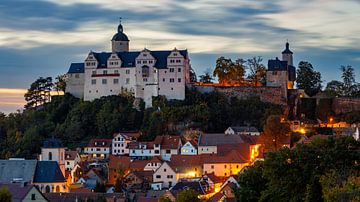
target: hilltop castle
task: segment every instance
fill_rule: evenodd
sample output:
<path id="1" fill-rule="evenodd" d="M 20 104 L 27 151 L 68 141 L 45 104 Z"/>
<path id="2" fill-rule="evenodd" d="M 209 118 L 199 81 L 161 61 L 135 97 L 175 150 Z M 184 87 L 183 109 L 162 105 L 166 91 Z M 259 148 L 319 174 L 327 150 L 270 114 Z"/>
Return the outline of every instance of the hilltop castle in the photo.
<path id="1" fill-rule="evenodd" d="M 147 107 L 152 106 L 152 96 L 164 95 L 168 99 L 185 100 L 185 85 L 190 82 L 189 76 L 190 68 L 189 58 L 187 50 L 177 50 L 175 47 L 173 50 L 153 51 L 146 49 L 139 51 L 129 51 L 129 43 L 130 41 L 124 32 L 121 23 L 118 26 L 117 32 L 113 37 L 111 41 L 111 52 L 95 52 L 91 51 L 83 63 L 72 63 L 67 74 L 67 82 L 66 92 L 70 93 L 75 96 L 90 101 L 103 96 L 113 95 L 117 95 L 125 91 L 133 93 L 135 97 L 143 99 Z"/>

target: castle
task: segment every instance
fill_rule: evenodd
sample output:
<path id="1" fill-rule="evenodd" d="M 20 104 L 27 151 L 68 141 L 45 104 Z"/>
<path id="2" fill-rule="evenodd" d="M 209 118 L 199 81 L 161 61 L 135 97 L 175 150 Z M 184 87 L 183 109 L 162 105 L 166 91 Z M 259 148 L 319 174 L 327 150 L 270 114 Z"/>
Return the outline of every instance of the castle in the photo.
<path id="1" fill-rule="evenodd" d="M 129 43 L 130 41 L 124 32 L 123 27 L 120 22 L 117 32 L 113 37 L 111 41 L 112 52 L 95 52 L 91 51 L 83 63 L 72 63 L 67 73 L 66 91 L 76 97 L 82 98 L 86 101 L 90 101 L 103 96 L 113 95 L 117 95 L 125 91 L 130 92 L 137 98 L 143 99 L 146 107 L 152 106 L 152 96 L 164 95 L 168 99 L 185 100 L 185 85 L 190 82 L 189 74 L 190 70 L 189 56 L 187 50 L 176 50 L 178 49 L 159 51 L 151 51 L 145 48 L 141 51 L 129 51 Z"/>
<path id="2" fill-rule="evenodd" d="M 161 51 L 151 51 L 145 48 L 141 51 L 129 51 L 129 43 L 130 41 L 124 32 L 122 24 L 120 22 L 117 32 L 113 37 L 111 41 L 111 52 L 95 52 L 91 51 L 83 63 L 72 63 L 67 73 L 66 91 L 76 97 L 82 98 L 86 101 L 90 101 L 104 96 L 117 95 L 125 91 L 132 93 L 135 97 L 144 100 L 146 107 L 152 107 L 152 97 L 162 95 L 168 99 L 185 100 L 185 87 L 190 84 L 190 62 L 187 50 L 177 50 L 177 49 Z M 293 53 L 289 48 L 289 43 L 286 43 L 286 47 L 282 54 L 282 60 L 277 59 L 268 61 L 268 69 L 266 75 L 266 86 L 259 88 L 248 87 L 247 92 L 240 92 L 241 97 L 256 96 L 264 97 L 263 101 L 273 102 L 267 96 L 263 96 L 264 91 L 272 91 L 270 94 L 277 97 L 275 103 L 286 103 L 289 89 L 293 89 L 296 76 L 295 68 L 293 65 Z"/>

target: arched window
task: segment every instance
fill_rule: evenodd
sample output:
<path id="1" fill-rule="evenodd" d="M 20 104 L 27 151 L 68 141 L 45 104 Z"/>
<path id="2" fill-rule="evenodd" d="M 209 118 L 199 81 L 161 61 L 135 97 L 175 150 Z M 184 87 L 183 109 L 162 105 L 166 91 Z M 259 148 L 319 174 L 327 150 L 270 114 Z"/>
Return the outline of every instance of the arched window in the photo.
<path id="1" fill-rule="evenodd" d="M 143 66 L 142 69 L 142 76 L 145 77 L 149 77 L 149 67 L 147 66 Z"/>
<path id="2" fill-rule="evenodd" d="M 46 185 L 45 189 L 45 193 L 50 193 L 50 186 L 48 185 Z"/>
<path id="3" fill-rule="evenodd" d="M 49 160 L 52 160 L 52 152 L 49 152 L 48 156 Z"/>
<path id="4" fill-rule="evenodd" d="M 58 184 L 56 187 L 56 192 L 60 192 L 60 188 Z"/>

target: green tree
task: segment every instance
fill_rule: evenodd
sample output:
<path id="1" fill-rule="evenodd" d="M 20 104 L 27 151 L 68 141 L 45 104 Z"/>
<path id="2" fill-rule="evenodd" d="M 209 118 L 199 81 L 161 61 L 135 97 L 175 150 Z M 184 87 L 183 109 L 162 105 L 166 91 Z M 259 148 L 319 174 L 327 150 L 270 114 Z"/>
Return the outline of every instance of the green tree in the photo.
<path id="1" fill-rule="evenodd" d="M 27 91 L 24 96 L 27 103 L 24 107 L 27 109 L 37 107 L 46 103 L 50 101 L 51 97 L 50 93 L 53 86 L 52 80 L 51 76 L 46 78 L 41 77 L 32 83 L 30 87 Z"/>
<path id="2" fill-rule="evenodd" d="M 351 67 L 353 66 L 348 65 L 346 66 L 342 65 L 340 69 L 342 72 L 342 76 L 341 76 L 343 80 L 344 92 L 343 94 L 346 96 L 349 96 L 351 91 L 351 88 L 355 82 L 355 77 L 354 68 Z"/>
<path id="3" fill-rule="evenodd" d="M 261 58 L 263 57 L 257 56 L 259 57 L 254 57 L 252 58 L 247 60 L 247 65 L 250 71 L 248 78 L 252 80 L 253 85 L 258 86 L 265 85 L 266 81 L 266 69 L 265 65 L 261 63 L 263 59 Z"/>
<path id="4" fill-rule="evenodd" d="M 115 192 L 122 192 L 123 185 L 123 181 L 126 169 L 124 165 L 120 163 L 118 163 L 116 169 L 117 177 L 115 183 Z"/>
<path id="5" fill-rule="evenodd" d="M 12 195 L 8 189 L 7 187 L 1 187 L 0 190 L 0 202 L 11 202 L 12 200 Z"/>
<path id="6" fill-rule="evenodd" d="M 343 95 L 343 91 L 344 87 L 343 83 L 339 81 L 334 80 L 330 82 L 329 82 L 325 88 L 325 92 L 328 96 L 332 97 L 336 97 L 341 96 Z"/>
<path id="7" fill-rule="evenodd" d="M 257 161 L 254 165 L 247 169 L 242 172 L 238 177 L 239 188 L 235 188 L 234 192 L 238 202 L 242 202 L 259 201 L 261 194 L 262 191 L 266 190 L 267 186 L 267 179 L 263 177 L 263 174 L 264 166 L 262 161 Z"/>
<path id="8" fill-rule="evenodd" d="M 264 127 L 264 134 L 265 144 L 269 150 L 277 150 L 281 148 L 285 142 L 289 142 L 290 134 L 290 128 L 289 124 L 285 122 L 281 122 L 281 116 L 277 115 L 272 115 L 267 118 L 266 123 Z"/>
<path id="9" fill-rule="evenodd" d="M 194 69 L 190 68 L 190 73 L 189 71 L 190 76 L 189 74 L 190 78 L 190 82 L 197 82 L 197 77 L 195 72 Z"/>
<path id="10" fill-rule="evenodd" d="M 183 191 L 179 192 L 176 196 L 176 202 L 199 202 L 201 201 L 198 197 L 199 194 L 195 191 L 193 189 L 185 188 Z"/>
<path id="11" fill-rule="evenodd" d="M 55 90 L 56 91 L 58 92 L 58 95 L 60 91 L 64 93 L 65 93 L 66 85 L 66 75 L 64 74 L 65 75 L 60 75 L 55 78 L 56 80 L 54 84 Z"/>
<path id="12" fill-rule="evenodd" d="M 159 202 L 173 202 L 168 198 L 163 196 L 159 198 L 158 201 Z"/>
<path id="13" fill-rule="evenodd" d="M 198 81 L 205 83 L 213 83 L 212 81 L 214 80 L 210 72 L 210 69 L 206 69 L 208 70 L 205 70 L 204 74 L 199 76 L 200 80 Z"/>
<path id="14" fill-rule="evenodd" d="M 304 89 L 304 90 L 307 95 L 312 96 L 316 94 L 320 91 L 322 86 L 321 85 L 322 81 L 321 80 L 321 76 L 320 72 L 315 71 L 311 63 L 303 61 L 301 61 L 298 66 L 296 82 L 297 82 L 297 87 L 300 89 Z"/>

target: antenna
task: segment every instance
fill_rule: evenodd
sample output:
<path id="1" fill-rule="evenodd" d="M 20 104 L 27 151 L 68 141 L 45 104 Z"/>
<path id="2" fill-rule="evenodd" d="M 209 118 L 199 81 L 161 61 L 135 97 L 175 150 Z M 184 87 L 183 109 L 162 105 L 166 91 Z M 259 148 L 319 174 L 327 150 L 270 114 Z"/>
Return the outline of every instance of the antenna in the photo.
<path id="1" fill-rule="evenodd" d="M 121 25 L 122 18 L 123 17 L 119 17 L 119 22 Z"/>

